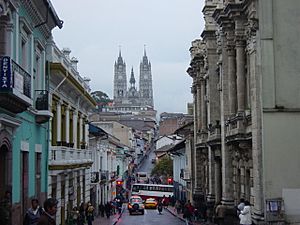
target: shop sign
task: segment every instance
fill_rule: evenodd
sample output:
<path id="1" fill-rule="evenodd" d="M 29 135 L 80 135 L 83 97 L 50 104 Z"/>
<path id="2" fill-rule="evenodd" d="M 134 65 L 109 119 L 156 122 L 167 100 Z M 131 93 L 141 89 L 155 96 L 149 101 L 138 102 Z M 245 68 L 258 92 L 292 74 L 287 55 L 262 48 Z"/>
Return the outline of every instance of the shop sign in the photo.
<path id="1" fill-rule="evenodd" d="M 11 62 L 10 57 L 6 56 L 4 56 L 1 58 L 1 62 L 0 69 L 1 69 L 0 74 L 0 89 L 8 90 L 12 88 L 13 86 L 12 76 L 11 69 Z"/>

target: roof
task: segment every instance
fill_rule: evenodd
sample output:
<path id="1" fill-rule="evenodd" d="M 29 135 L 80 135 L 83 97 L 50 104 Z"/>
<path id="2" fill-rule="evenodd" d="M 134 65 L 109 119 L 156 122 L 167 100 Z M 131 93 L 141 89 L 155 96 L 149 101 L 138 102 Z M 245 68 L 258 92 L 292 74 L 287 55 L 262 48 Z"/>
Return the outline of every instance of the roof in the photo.
<path id="1" fill-rule="evenodd" d="M 180 127 L 176 130 L 175 129 L 174 134 L 178 134 L 179 136 L 179 134 L 186 135 L 191 132 L 191 127 L 193 130 L 194 121 L 192 121 Z"/>
<path id="2" fill-rule="evenodd" d="M 186 139 L 183 140 L 179 142 L 171 148 L 170 147 L 169 152 L 176 155 L 177 154 L 176 151 L 180 150 L 185 148 L 185 143 Z"/>
<path id="3" fill-rule="evenodd" d="M 51 0 L 44 0 L 49 6 L 49 7 L 51 11 L 52 16 L 57 26 L 61 29 L 63 25 L 63 21 L 59 19 L 59 18 L 51 2 L 49 1 Z"/>
<path id="4" fill-rule="evenodd" d="M 166 152 L 170 150 L 174 145 L 175 144 L 170 144 L 168 145 L 163 146 L 160 148 L 153 151 L 157 152 Z"/>
<path id="5" fill-rule="evenodd" d="M 107 132 L 106 132 L 101 128 L 94 125 L 90 123 L 89 124 L 89 133 L 95 136 L 106 136 L 107 138 L 108 134 Z"/>

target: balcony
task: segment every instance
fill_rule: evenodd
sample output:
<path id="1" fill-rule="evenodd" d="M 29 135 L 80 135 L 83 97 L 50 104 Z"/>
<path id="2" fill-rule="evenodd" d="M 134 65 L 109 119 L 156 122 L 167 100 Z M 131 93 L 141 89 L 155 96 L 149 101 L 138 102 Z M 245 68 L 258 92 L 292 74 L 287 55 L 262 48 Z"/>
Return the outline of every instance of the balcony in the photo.
<path id="1" fill-rule="evenodd" d="M 185 180 L 186 181 L 187 181 L 191 179 L 190 175 L 190 171 L 187 169 L 183 169 L 182 174 L 183 172 L 181 179 Z"/>
<path id="2" fill-rule="evenodd" d="M 99 172 L 91 172 L 91 183 L 98 183 L 99 181 Z"/>
<path id="3" fill-rule="evenodd" d="M 228 119 L 225 123 L 225 138 L 227 143 L 234 142 L 244 141 L 250 139 L 251 139 L 251 115 L 246 115 L 245 112 L 241 112 L 236 114 L 236 115 L 229 118 Z"/>
<path id="4" fill-rule="evenodd" d="M 222 144 L 221 143 L 221 127 L 220 122 L 221 121 L 217 120 L 215 125 L 209 124 L 208 129 L 209 133 L 208 134 L 208 139 L 207 144 L 211 146 L 218 145 Z"/>
<path id="5" fill-rule="evenodd" d="M 48 122 L 52 114 L 50 110 L 49 112 L 49 104 L 48 100 L 49 98 L 49 94 L 47 90 L 36 90 L 35 93 L 36 98 L 35 100 L 35 104 L 36 114 L 35 119 L 36 117 L 36 122 L 41 124 L 42 123 Z"/>
<path id="6" fill-rule="evenodd" d="M 33 104 L 31 97 L 31 75 L 28 73 L 15 62 L 7 56 L 1 56 L 0 59 L 0 98 L 1 106 L 7 110 L 14 113 L 20 113 L 27 110 L 27 108 Z"/>
<path id="7" fill-rule="evenodd" d="M 105 170 L 101 170 L 103 171 L 100 170 L 100 174 L 101 174 L 100 180 L 100 184 L 105 184 L 109 179 L 109 171 Z"/>
<path id="8" fill-rule="evenodd" d="M 61 170 L 78 168 L 83 167 L 89 167 L 91 166 L 93 162 L 92 157 L 92 152 L 93 151 L 84 149 L 84 150 L 65 147 L 66 146 L 52 146 L 50 151 L 49 158 L 49 169 L 52 170 Z"/>

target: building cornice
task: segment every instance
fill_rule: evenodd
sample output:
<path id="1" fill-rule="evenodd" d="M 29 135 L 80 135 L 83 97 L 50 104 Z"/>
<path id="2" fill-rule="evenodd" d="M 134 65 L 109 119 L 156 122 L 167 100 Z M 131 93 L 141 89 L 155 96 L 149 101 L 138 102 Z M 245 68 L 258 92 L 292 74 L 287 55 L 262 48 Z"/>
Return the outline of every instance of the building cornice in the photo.
<path id="1" fill-rule="evenodd" d="M 88 101 L 92 107 L 96 107 L 97 103 L 96 102 L 89 93 L 90 92 L 87 92 L 81 84 L 81 83 L 77 81 L 75 77 L 71 74 L 70 73 L 61 63 L 50 63 L 50 70 L 57 70 L 61 72 L 63 74 L 67 74 L 67 79 L 82 95 Z"/>

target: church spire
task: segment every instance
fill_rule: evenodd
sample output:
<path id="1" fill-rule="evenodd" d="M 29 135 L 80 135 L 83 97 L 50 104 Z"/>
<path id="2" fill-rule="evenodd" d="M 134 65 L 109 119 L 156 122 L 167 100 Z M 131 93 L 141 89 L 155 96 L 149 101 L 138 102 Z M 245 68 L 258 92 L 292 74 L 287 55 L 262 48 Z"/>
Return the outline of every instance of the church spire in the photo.
<path id="1" fill-rule="evenodd" d="M 118 64 L 122 64 L 125 63 L 123 60 L 121 52 L 121 45 L 119 45 L 119 54 L 117 62 Z"/>
<path id="2" fill-rule="evenodd" d="M 146 46 L 144 43 L 144 55 L 142 61 L 143 64 L 148 64 L 148 60 L 146 52 Z"/>
<path id="3" fill-rule="evenodd" d="M 146 45 L 144 43 L 144 57 L 147 57 L 146 52 Z"/>
<path id="4" fill-rule="evenodd" d="M 135 79 L 134 75 L 133 66 L 131 70 L 131 74 L 130 81 L 131 87 L 135 87 L 136 80 Z"/>

